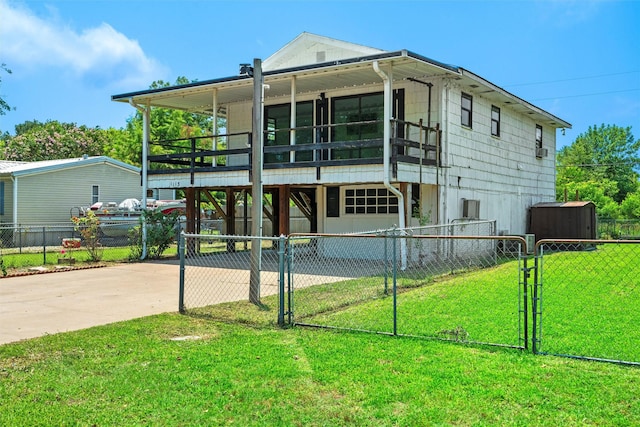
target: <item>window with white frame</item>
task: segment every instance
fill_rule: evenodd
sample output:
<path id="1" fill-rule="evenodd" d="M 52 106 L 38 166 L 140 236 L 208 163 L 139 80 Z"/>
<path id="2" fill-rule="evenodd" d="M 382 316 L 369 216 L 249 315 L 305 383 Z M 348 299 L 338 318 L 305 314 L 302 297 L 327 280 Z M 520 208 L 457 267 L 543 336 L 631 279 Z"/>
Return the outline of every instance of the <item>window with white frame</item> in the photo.
<path id="1" fill-rule="evenodd" d="M 535 136 L 536 140 L 536 149 L 541 149 L 543 146 L 543 130 L 541 125 L 536 125 L 536 132 Z"/>
<path id="2" fill-rule="evenodd" d="M 491 112 L 491 135 L 497 137 L 501 136 L 500 135 L 500 108 L 492 105 Z"/>
<path id="3" fill-rule="evenodd" d="M 398 214 L 398 198 L 386 188 L 347 188 L 345 191 L 345 214 Z"/>
<path id="4" fill-rule="evenodd" d="M 91 204 L 95 204 L 95 203 L 99 202 L 99 186 L 97 185 L 93 185 L 92 188 L 92 199 Z"/>
<path id="5" fill-rule="evenodd" d="M 462 126 L 465 126 L 471 128 L 472 126 L 472 96 L 468 94 L 462 92 L 461 99 L 461 122 Z"/>

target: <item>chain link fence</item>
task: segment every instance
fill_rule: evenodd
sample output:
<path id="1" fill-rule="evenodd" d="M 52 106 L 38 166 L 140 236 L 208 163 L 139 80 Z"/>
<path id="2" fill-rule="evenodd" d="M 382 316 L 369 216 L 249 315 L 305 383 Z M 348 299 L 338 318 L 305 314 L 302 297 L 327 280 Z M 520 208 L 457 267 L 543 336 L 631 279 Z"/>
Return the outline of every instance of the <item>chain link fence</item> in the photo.
<path id="1" fill-rule="evenodd" d="M 470 236 L 411 236 L 399 231 L 370 235 L 335 235 L 291 236 L 289 242 L 292 303 L 291 311 L 293 324 L 425 337 L 465 342 L 492 344 L 522 348 L 526 346 L 527 313 L 526 308 L 526 286 L 519 276 L 524 263 L 520 256 L 525 243 L 520 237 Z"/>
<path id="2" fill-rule="evenodd" d="M 36 266 L 59 264 L 71 264 L 89 259 L 89 255 L 86 253 L 80 233 L 76 231 L 72 222 L 52 223 L 44 224 L 40 223 L 9 225 L 0 225 L 0 255 L 5 268 L 24 268 Z M 128 260 L 130 243 L 128 236 L 129 226 L 133 227 L 138 224 L 133 224 L 123 228 L 123 224 L 115 224 L 105 223 L 100 225 L 101 229 L 99 239 L 100 250 L 104 258 L 113 261 Z"/>
<path id="3" fill-rule="evenodd" d="M 180 257 L 181 261 L 180 282 L 179 312 L 213 317 L 221 311 L 210 310 L 211 306 L 234 301 L 250 301 L 252 296 L 250 292 L 252 281 L 259 283 L 259 288 L 254 296 L 258 300 L 284 296 L 280 289 L 285 271 L 284 262 L 285 238 L 257 238 L 242 236 L 182 234 L 180 242 Z M 251 249 L 253 244 L 260 244 L 262 248 L 259 261 L 252 260 Z"/>
<path id="4" fill-rule="evenodd" d="M 408 230 L 388 230 L 369 234 L 347 235 L 313 234 L 274 238 L 202 235 L 183 235 L 182 246 L 180 312 L 215 315 L 221 302 L 249 301 L 252 283 L 258 275 L 260 300 L 277 309 L 268 314 L 282 324 L 343 329 L 522 348 L 532 347 L 534 353 L 640 365 L 640 263 L 640 241 L 546 240 L 538 242 L 535 255 L 529 255 L 526 240 L 516 236 L 467 236 L 417 235 Z M 252 261 L 251 246 L 259 243 L 262 248 L 260 262 Z M 236 320 L 239 306 L 231 306 Z"/>
<path id="5" fill-rule="evenodd" d="M 640 265 L 640 241 L 568 240 L 543 240 L 537 243 L 537 272 L 533 294 L 534 331 L 533 340 L 533 350 L 537 353 L 617 362 L 640 365 Z"/>

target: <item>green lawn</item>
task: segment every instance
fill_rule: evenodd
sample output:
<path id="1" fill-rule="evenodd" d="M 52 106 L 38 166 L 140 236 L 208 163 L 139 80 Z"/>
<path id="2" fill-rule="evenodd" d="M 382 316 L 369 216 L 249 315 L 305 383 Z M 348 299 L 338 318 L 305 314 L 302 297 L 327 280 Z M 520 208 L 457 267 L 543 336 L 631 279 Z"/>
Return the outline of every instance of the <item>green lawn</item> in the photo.
<path id="1" fill-rule="evenodd" d="M 285 329 L 236 323 L 222 323 L 199 317 L 168 314 L 0 346 L 0 426 L 51 425 L 178 425 L 297 426 L 382 425 L 476 425 L 605 426 L 638 425 L 640 421 L 640 369 L 542 356 L 510 349 L 477 347 L 434 341 L 302 328 Z M 254 319 L 268 319 L 272 312 L 241 304 L 239 308 Z M 174 341 L 170 339 L 190 335 L 200 336 L 200 340 Z"/>
<path id="2" fill-rule="evenodd" d="M 640 426 L 640 367 L 573 360 L 502 347 L 474 346 L 451 342 L 307 328 L 280 329 L 274 326 L 277 310 L 276 296 L 265 298 L 262 308 L 243 302 L 191 310 L 192 315 L 167 314 L 0 346 L 0 426 L 44 425 L 138 425 L 337 426 L 344 425 L 385 426 L 441 425 Z M 621 354 L 639 361 L 638 333 L 630 328 L 638 323 L 637 266 L 619 260 L 636 259 L 633 251 L 622 253 L 614 246 L 593 251 L 558 253 L 545 258 L 543 346 L 571 344 L 578 352 L 606 346 L 606 340 L 622 335 Z M 452 276 L 423 278 L 419 287 L 402 277 L 398 306 L 400 327 L 427 334 L 460 323 L 472 338 L 486 334 L 512 339 L 512 333 L 490 328 L 492 322 L 513 319 L 513 313 L 495 314 L 514 309 L 514 288 L 503 284 L 513 282 L 513 268 L 507 263 L 488 269 Z M 364 325 L 388 324 L 389 300 L 384 294 L 383 279 L 378 277 L 307 288 L 296 292 L 296 302 L 308 319 L 331 322 L 352 322 L 355 318 Z M 200 339 L 175 341 L 171 338 L 197 335 Z M 581 277 L 601 280 L 591 287 Z M 446 317 L 448 311 L 462 314 L 454 319 Z M 323 309 L 314 311 L 311 300 Z M 603 314 L 611 312 L 613 323 Z"/>

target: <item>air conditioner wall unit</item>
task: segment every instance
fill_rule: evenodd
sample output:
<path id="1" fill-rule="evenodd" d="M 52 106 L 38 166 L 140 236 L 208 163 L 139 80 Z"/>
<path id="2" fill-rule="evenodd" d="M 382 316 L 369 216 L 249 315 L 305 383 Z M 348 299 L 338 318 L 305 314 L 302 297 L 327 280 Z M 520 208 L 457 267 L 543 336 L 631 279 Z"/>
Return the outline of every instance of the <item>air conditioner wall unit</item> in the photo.
<path id="1" fill-rule="evenodd" d="M 536 157 L 539 158 L 548 157 L 548 150 L 547 148 L 537 147 L 536 150 Z"/>
<path id="2" fill-rule="evenodd" d="M 463 213 L 462 217 L 466 219 L 480 219 L 480 200 L 463 199 Z"/>

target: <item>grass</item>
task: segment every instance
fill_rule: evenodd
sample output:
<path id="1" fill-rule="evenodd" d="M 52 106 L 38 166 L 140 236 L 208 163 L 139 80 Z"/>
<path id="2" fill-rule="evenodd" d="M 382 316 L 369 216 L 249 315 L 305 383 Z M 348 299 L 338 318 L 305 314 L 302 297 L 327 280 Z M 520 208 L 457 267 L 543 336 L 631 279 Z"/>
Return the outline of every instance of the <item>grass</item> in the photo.
<path id="1" fill-rule="evenodd" d="M 166 314 L 0 346 L 0 425 L 143 425 L 334 426 L 445 425 L 640 426 L 640 368 L 537 355 L 514 349 L 419 339 L 302 328 L 280 329 L 274 326 L 277 311 L 276 297 L 267 297 L 260 308 L 244 302 L 223 304 L 192 311 L 192 315 Z M 604 245 L 595 251 L 558 253 L 545 257 L 544 308 L 545 336 L 560 347 L 568 342 L 578 349 L 593 349 L 605 324 L 592 321 L 597 312 L 612 312 L 614 336 L 628 336 L 622 347 L 631 358 L 638 355 L 637 311 L 638 301 L 636 250 Z M 495 320 L 514 316 L 500 312 L 513 309 L 514 288 L 503 283 L 517 283 L 512 264 L 506 263 L 492 268 L 454 276 L 422 278 L 421 287 L 403 276 L 399 298 L 400 326 L 433 334 L 438 328 L 460 323 L 473 338 L 484 331 L 499 338 L 504 331 L 490 327 Z M 296 306 L 317 321 L 342 322 L 355 319 L 365 325 L 386 324 L 390 298 L 384 296 L 381 277 L 311 287 L 296 291 Z M 600 280 L 591 288 L 584 278 Z M 474 317 L 475 323 L 464 323 L 464 316 Z M 171 340 L 194 335 L 200 339 Z M 364 294 L 368 297 L 352 300 L 354 294 Z"/>
<path id="2" fill-rule="evenodd" d="M 518 289 L 518 262 L 506 262 L 491 268 L 462 273 L 418 274 L 414 271 L 402 272 L 397 281 L 398 292 L 396 333 L 454 340 L 493 343 L 514 346 L 520 346 L 520 295 Z M 295 318 L 297 322 L 310 324 L 390 333 L 394 333 L 392 287 L 390 277 L 385 288 L 384 276 L 373 276 L 305 288 L 295 291 Z"/>
<path id="3" fill-rule="evenodd" d="M 197 317 L 167 314 L 0 346 L 0 425 L 158 425 L 319 426 L 362 425 L 373 426 L 404 425 L 599 425 L 637 425 L 640 421 L 640 369 L 542 356 L 510 349 L 474 347 L 416 339 L 300 328 L 288 329 L 219 322 Z M 264 318 L 265 310 L 243 305 L 234 307 L 259 318 Z M 197 340 L 172 341 L 172 337 L 199 336 Z"/>
<path id="4" fill-rule="evenodd" d="M 542 319 L 541 350 L 548 353 L 590 355 L 601 358 L 640 361 L 640 331 L 637 326 L 640 321 L 640 313 L 637 309 L 640 305 L 640 266 L 637 261 L 640 257 L 640 245 L 607 244 L 598 246 L 595 250 L 562 252 L 545 255 L 542 267 L 544 273 L 541 293 L 543 314 Z"/>
<path id="5" fill-rule="evenodd" d="M 13 249 L 10 250 L 4 249 L 0 257 L 4 265 L 8 272 L 23 271 L 31 267 L 51 265 L 49 266 L 58 265 L 58 259 L 62 256 L 61 249 L 55 249 L 48 247 L 46 254 L 40 250 L 26 250 L 19 252 Z M 105 247 L 102 253 L 101 262 L 124 262 L 128 261 L 131 254 L 130 247 Z M 90 264 L 96 264 L 91 260 L 87 251 L 83 248 L 81 249 L 65 250 L 65 257 L 71 257 L 75 259 L 75 266 Z M 163 257 L 177 257 L 177 245 L 172 245 L 163 255 Z"/>

